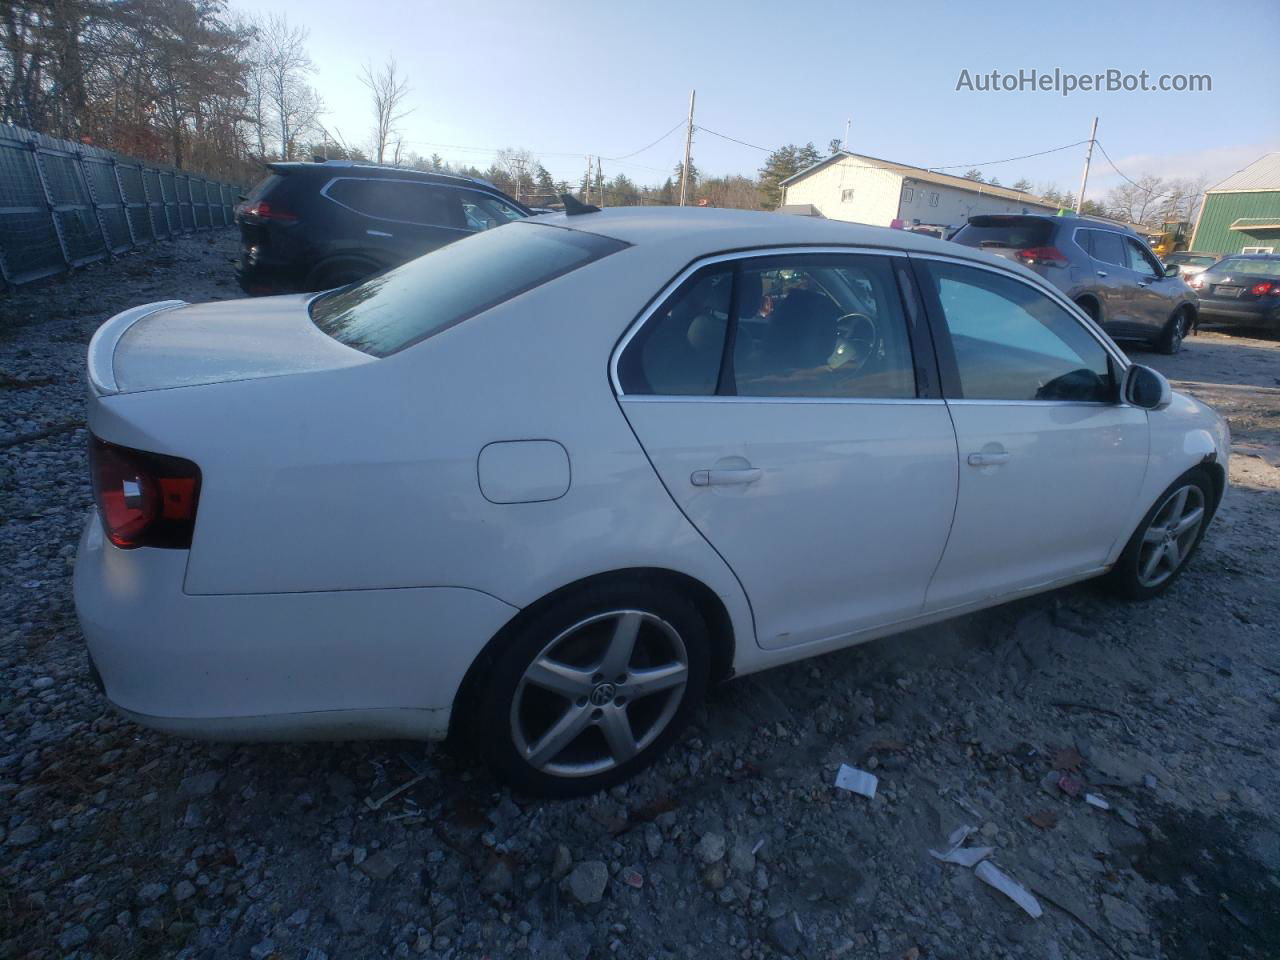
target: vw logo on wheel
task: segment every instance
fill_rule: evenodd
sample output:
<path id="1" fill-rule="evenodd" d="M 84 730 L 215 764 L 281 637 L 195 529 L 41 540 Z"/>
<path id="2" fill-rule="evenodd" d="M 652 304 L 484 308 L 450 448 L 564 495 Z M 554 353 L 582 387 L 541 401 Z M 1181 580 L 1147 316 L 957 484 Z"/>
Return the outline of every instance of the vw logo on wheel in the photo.
<path id="1" fill-rule="evenodd" d="M 590 695 L 590 700 L 593 705 L 598 706 L 603 706 L 611 702 L 614 698 L 616 694 L 616 688 L 614 684 L 606 682 L 598 685 L 593 689 Z"/>

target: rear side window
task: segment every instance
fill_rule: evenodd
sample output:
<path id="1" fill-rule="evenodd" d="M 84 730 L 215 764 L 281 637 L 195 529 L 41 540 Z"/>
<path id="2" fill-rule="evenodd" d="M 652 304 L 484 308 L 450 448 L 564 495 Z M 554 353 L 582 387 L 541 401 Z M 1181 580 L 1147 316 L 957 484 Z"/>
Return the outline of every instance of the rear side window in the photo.
<path id="1" fill-rule="evenodd" d="M 558 277 L 626 247 L 624 242 L 574 230 L 522 223 L 515 229 L 485 231 L 444 247 L 352 287 L 343 288 L 316 298 L 311 305 L 311 318 L 319 329 L 340 342 L 377 357 L 390 355 Z"/>
<path id="2" fill-rule="evenodd" d="M 1089 249 L 1093 258 L 1102 262 L 1122 266 L 1128 266 L 1128 258 L 1124 244 L 1124 238 L 1117 234 L 1108 231 L 1096 230 L 1083 231 L 1088 234 L 1090 243 Z"/>
<path id="3" fill-rule="evenodd" d="M 975 217 L 958 231 L 952 239 L 956 242 L 973 247 L 988 247 L 1021 249 L 1052 246 L 1053 224 L 1039 219 L 1012 217 Z"/>
<path id="4" fill-rule="evenodd" d="M 494 196 L 476 191 L 459 190 L 467 228 L 473 230 L 486 230 L 525 217 L 519 210 Z"/>
<path id="5" fill-rule="evenodd" d="M 324 191 L 331 200 L 356 212 L 373 218 L 427 225 L 462 228 L 462 210 L 455 191 L 415 182 L 379 179 L 344 179 L 333 182 Z"/>
<path id="6" fill-rule="evenodd" d="M 618 369 L 619 381 L 625 394 L 689 396 L 710 396 L 716 393 L 728 323 L 734 274 L 732 266 L 721 264 L 700 270 L 686 280 L 652 318 L 642 326 L 620 359 Z"/>

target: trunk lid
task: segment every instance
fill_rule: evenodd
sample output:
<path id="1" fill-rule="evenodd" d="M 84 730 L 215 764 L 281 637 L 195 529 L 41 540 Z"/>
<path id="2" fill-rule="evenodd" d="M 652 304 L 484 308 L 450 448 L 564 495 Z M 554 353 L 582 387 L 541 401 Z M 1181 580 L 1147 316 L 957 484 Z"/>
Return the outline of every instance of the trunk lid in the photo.
<path id="1" fill-rule="evenodd" d="M 108 320 L 95 334 L 89 349 L 89 381 L 98 394 L 118 394 L 295 374 L 375 362 L 375 358 L 344 345 L 320 332 L 310 320 L 308 309 L 312 294 L 296 295 L 189 305 L 181 301 L 169 301 L 133 308 Z"/>

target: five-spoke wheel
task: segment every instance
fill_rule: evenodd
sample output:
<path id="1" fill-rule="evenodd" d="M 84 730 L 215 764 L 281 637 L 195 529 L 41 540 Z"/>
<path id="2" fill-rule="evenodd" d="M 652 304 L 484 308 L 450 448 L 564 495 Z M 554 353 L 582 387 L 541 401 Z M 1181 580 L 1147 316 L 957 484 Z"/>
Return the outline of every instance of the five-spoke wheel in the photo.
<path id="1" fill-rule="evenodd" d="M 1216 503 L 1214 481 L 1206 468 L 1198 467 L 1182 476 L 1161 494 L 1131 537 L 1108 577 L 1108 582 L 1115 591 L 1131 599 L 1148 599 L 1165 590 L 1184 569 L 1199 544 Z"/>

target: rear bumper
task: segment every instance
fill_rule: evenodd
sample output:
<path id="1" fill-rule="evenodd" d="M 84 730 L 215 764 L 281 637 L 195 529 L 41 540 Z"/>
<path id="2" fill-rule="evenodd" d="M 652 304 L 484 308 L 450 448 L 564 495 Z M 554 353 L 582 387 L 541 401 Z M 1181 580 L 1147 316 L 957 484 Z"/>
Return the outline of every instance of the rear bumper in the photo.
<path id="1" fill-rule="evenodd" d="M 265 257 L 260 248 L 242 245 L 239 258 L 235 263 L 235 271 L 238 284 L 244 292 L 252 296 L 304 292 L 306 271 L 288 263 L 277 262 Z"/>
<path id="2" fill-rule="evenodd" d="M 517 610 L 480 591 L 449 587 L 272 594 L 193 596 L 182 592 L 187 552 L 156 549 L 119 550 L 105 540 L 96 514 L 91 514 L 81 539 L 74 580 L 75 602 L 93 666 L 112 705 L 143 725 L 186 736 L 232 740 L 381 738 L 441 739 L 447 734 L 451 709 L 465 672 L 490 638 Z"/>
<path id="3" fill-rule="evenodd" d="M 1223 300 L 1209 300 L 1201 299 L 1199 309 L 1199 314 L 1202 321 L 1213 323 L 1236 323 L 1249 325 L 1272 326 L 1280 325 L 1280 304 L 1259 302 L 1242 302 Z"/>

